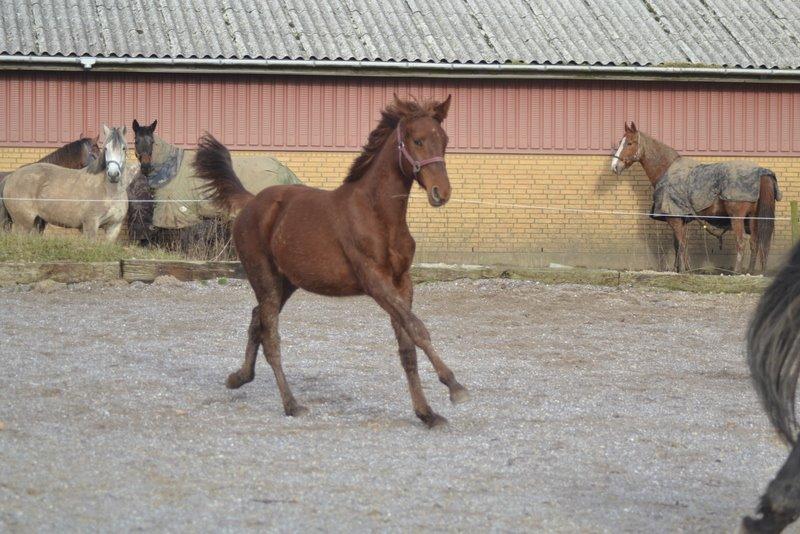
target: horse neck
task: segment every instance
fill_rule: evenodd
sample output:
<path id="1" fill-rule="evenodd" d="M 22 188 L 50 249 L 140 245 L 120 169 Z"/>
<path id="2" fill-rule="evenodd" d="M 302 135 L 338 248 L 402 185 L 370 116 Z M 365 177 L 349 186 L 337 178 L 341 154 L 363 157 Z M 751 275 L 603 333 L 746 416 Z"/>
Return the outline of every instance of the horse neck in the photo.
<path id="1" fill-rule="evenodd" d="M 84 160 L 83 156 L 84 152 L 83 141 L 77 141 L 68 144 L 45 156 L 37 162 L 48 163 L 72 169 L 81 169 L 84 165 Z"/>
<path id="2" fill-rule="evenodd" d="M 659 180 L 669 168 L 680 156 L 676 150 L 661 142 L 640 133 L 641 137 L 640 141 L 642 152 L 640 162 L 651 184 L 655 186 Z"/>
<path id="3" fill-rule="evenodd" d="M 372 198 L 375 211 L 380 213 L 383 220 L 405 224 L 408 201 L 413 179 L 404 177 L 400 171 L 397 146 L 394 142 L 395 134 L 393 130 L 380 152 L 367 172 L 358 180 L 354 182 L 347 182 L 341 187 L 363 192 Z"/>

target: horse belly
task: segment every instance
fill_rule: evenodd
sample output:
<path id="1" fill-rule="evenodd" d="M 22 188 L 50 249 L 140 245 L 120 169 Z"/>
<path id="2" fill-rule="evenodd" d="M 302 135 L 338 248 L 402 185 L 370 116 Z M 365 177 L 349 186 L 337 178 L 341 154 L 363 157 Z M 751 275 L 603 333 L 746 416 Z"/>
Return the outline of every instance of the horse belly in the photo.
<path id="1" fill-rule="evenodd" d="M 335 232 L 333 221 L 328 221 L 326 215 L 320 215 L 310 220 L 306 214 L 320 211 L 308 211 L 302 208 L 294 209 L 290 207 L 277 223 L 272 234 L 271 249 L 277 267 L 294 285 L 311 292 L 331 296 L 349 296 L 363 294 L 362 289 L 340 245 Z"/>

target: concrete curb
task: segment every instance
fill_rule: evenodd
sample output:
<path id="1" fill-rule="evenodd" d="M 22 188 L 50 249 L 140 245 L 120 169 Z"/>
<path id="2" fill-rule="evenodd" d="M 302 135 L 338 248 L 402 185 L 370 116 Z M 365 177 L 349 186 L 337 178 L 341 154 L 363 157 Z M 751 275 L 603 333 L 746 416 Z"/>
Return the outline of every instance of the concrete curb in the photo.
<path id="1" fill-rule="evenodd" d="M 580 284 L 616 287 L 621 286 L 646 287 L 704 293 L 761 293 L 771 282 L 770 278 L 759 276 L 730 276 L 644 272 L 575 268 L 525 268 L 509 266 L 465 267 L 445 267 L 417 265 L 412 268 L 412 278 L 418 283 L 471 279 L 505 278 L 536 281 L 549 284 Z M 0 262 L 0 285 L 30 284 L 49 279 L 65 283 L 74 283 L 95 280 L 116 280 L 152 282 L 157 276 L 170 275 L 182 281 L 203 280 L 223 277 L 228 278 L 245 278 L 240 262 L 223 261 L 215 262 L 168 260 L 123 260 L 118 262 L 81 263 L 71 262 L 27 263 L 10 263 Z"/>

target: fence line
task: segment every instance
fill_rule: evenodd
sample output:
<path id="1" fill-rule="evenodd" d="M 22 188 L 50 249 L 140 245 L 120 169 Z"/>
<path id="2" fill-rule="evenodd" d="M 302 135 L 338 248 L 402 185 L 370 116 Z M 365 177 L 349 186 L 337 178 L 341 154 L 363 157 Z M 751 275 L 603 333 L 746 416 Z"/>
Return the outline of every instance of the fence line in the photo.
<path id="1" fill-rule="evenodd" d="M 781 217 L 717 216 L 685 215 L 679 216 L 663 213 L 656 213 L 616 210 L 610 210 L 575 208 L 560 206 L 548 206 L 527 204 L 495 202 L 479 200 L 469 200 L 453 198 L 449 202 L 504 208 L 522 209 L 582 214 L 599 214 L 621 216 L 652 217 L 662 217 L 669 218 L 678 217 L 702 219 L 734 219 L 788 221 L 793 219 L 790 217 Z M 121 202 L 123 199 L 79 199 L 57 198 L 37 198 L 7 197 L 0 200 L 28 201 L 43 202 Z M 190 203 L 200 203 L 213 202 L 208 199 L 126 199 L 130 203 L 179 203 L 183 204 Z"/>

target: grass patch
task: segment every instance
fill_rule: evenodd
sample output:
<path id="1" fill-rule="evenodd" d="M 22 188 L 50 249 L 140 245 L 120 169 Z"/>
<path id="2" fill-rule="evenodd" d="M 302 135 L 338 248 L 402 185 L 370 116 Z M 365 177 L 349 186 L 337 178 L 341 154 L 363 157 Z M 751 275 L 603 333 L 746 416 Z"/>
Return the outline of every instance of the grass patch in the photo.
<path id="1" fill-rule="evenodd" d="M 125 259 L 182 259 L 179 255 L 156 249 L 150 249 L 117 243 L 108 243 L 100 241 L 92 241 L 80 236 L 65 236 L 59 235 L 49 236 L 0 233 L 0 262 L 98 262 L 117 261 Z"/>

